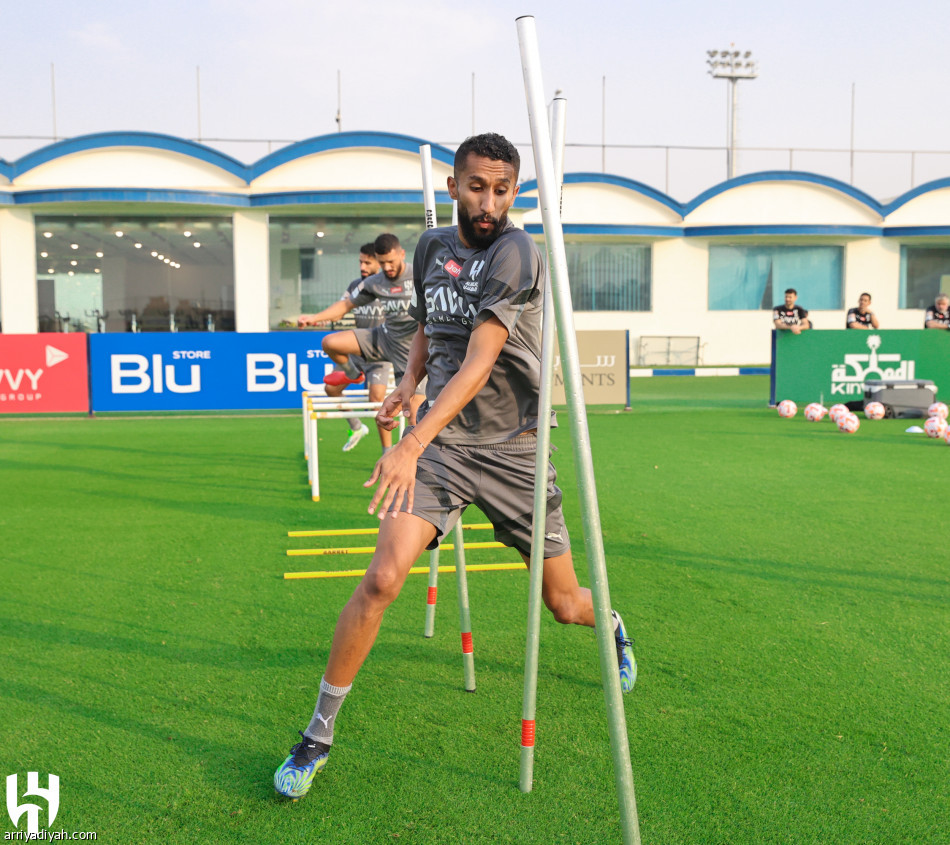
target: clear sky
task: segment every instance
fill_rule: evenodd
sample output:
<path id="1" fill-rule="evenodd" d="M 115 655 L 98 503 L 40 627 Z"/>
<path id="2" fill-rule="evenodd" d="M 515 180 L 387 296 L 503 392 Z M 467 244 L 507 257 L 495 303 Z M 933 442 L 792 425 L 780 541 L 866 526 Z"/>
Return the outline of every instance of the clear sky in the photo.
<path id="1" fill-rule="evenodd" d="M 0 53 L 0 136 L 53 134 L 49 64 L 55 63 L 57 133 L 61 137 L 125 128 L 195 138 L 199 134 L 195 66 L 201 66 L 201 137 L 299 140 L 336 131 L 337 71 L 342 73 L 342 128 L 402 132 L 451 145 L 472 132 L 474 72 L 474 129 L 499 131 L 521 144 L 530 141 L 515 21 L 522 13 L 536 16 L 546 91 L 562 89 L 568 100 L 568 143 L 595 146 L 568 152 L 568 170 L 601 170 L 602 80 L 606 77 L 606 140 L 608 144 L 725 146 L 727 83 L 707 76 L 706 49 L 750 49 L 759 64 L 759 79 L 740 84 L 740 146 L 846 149 L 850 143 L 852 82 L 856 85 L 855 144 L 858 149 L 950 150 L 950 48 L 950 3 L 922 0 L 902 5 L 878 0 L 804 0 L 782 4 L 760 0 L 669 0 L 654 3 L 550 0 L 459 2 L 414 0 L 121 0 L 1 0 L 4 45 Z M 669 180 L 663 154 L 607 151 L 607 170 L 654 184 L 682 200 L 725 178 L 724 155 L 673 153 Z M 910 156 L 859 157 L 855 185 L 882 199 L 910 188 Z M 917 157 L 915 183 L 950 175 L 950 155 Z M 821 159 L 800 154 L 795 169 L 832 169 L 838 178 L 849 179 L 847 156 Z M 786 153 L 745 155 L 740 171 L 789 167 Z M 0 139 L 0 157 L 11 161 L 45 142 Z M 267 152 L 265 145 L 210 144 L 242 160 L 255 160 Z"/>

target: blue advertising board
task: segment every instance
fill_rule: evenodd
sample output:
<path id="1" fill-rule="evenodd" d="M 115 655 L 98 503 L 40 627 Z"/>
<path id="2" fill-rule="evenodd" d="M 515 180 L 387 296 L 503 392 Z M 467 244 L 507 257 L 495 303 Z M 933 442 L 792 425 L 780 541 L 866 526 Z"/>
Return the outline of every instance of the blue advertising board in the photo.
<path id="1" fill-rule="evenodd" d="M 287 409 L 300 407 L 300 391 L 321 389 L 325 373 L 332 368 L 332 362 L 321 349 L 321 342 L 327 331 L 296 331 L 265 333 L 176 333 L 96 334 L 88 336 L 92 411 L 144 411 L 242 409 Z"/>

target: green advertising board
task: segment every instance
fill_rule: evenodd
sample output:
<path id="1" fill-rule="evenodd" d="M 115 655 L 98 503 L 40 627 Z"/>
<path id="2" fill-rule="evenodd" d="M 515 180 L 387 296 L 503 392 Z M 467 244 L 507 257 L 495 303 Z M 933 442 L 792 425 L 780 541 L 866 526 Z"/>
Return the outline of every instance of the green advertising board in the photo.
<path id="1" fill-rule="evenodd" d="M 843 330 L 809 330 L 797 335 L 789 331 L 773 331 L 770 405 L 788 398 L 800 404 L 823 400 L 824 404 L 858 401 L 863 398 L 865 380 L 931 380 L 944 391 L 943 400 L 950 394 L 950 330 L 891 330 L 871 331 Z"/>

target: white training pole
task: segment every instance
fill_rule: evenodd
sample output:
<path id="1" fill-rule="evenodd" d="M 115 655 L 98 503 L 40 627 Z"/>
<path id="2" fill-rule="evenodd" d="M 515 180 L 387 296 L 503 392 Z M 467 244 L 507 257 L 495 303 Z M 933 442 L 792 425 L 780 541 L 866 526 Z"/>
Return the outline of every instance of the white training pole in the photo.
<path id="1" fill-rule="evenodd" d="M 419 146 L 422 171 L 423 195 L 425 214 L 425 228 L 429 229 L 437 227 L 436 216 L 436 209 L 432 166 L 431 145 L 426 144 Z"/>
<path id="2" fill-rule="evenodd" d="M 547 124 L 535 20 L 531 15 L 517 18 L 517 25 L 543 224 L 551 274 L 551 284 L 561 347 L 561 356 L 581 505 L 599 654 L 623 838 L 626 845 L 639 845 L 640 837 L 625 715 L 621 691 L 602 537 L 576 337 L 575 333 L 564 242 L 558 207 L 559 201 Z"/>
<path id="3" fill-rule="evenodd" d="M 551 388 L 556 341 L 555 320 L 549 277 L 546 273 L 543 306 L 541 367 L 539 399 L 532 541 L 530 559 L 530 578 L 522 721 L 521 761 L 519 786 L 522 792 L 530 792 L 533 784 L 536 703 L 544 556 L 544 541 L 547 506 L 547 487 L 550 444 Z M 556 184 L 560 187 L 563 174 L 563 150 L 566 121 L 566 99 L 556 98 L 552 115 L 552 128 L 556 172 Z"/>

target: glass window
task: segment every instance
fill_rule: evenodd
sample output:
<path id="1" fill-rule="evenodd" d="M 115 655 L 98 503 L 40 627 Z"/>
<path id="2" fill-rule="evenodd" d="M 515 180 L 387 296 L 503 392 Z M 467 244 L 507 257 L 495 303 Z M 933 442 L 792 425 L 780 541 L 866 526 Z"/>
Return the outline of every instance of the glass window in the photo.
<path id="1" fill-rule="evenodd" d="M 418 216 L 411 220 L 403 219 L 363 217 L 359 218 L 271 217 L 269 226 L 270 256 L 270 306 L 269 323 L 271 328 L 285 327 L 300 314 L 319 312 L 338 300 L 352 281 L 359 277 L 359 250 L 362 245 L 373 242 L 379 234 L 389 232 L 397 236 L 407 255 L 407 262 L 411 263 L 415 246 L 425 226 Z"/>
<path id="2" fill-rule="evenodd" d="M 66 332 L 213 331 L 234 331 L 234 277 L 231 218 L 157 217 L 144 218 L 64 216 L 36 218 L 39 324 L 40 331 Z"/>
<path id="3" fill-rule="evenodd" d="M 798 303 L 807 310 L 835 310 L 843 307 L 843 278 L 844 248 L 837 246 L 756 245 L 709 245 L 709 279 L 708 288 L 709 310 L 767 310 L 782 302 L 786 288 L 795 288 L 798 293 Z"/>
<path id="4" fill-rule="evenodd" d="M 651 247 L 646 245 L 565 240 L 565 246 L 573 305 L 575 311 L 651 311 L 652 297 Z"/>
<path id="5" fill-rule="evenodd" d="M 903 309 L 926 309 L 932 305 L 938 293 L 950 293 L 950 247 L 944 246 L 935 247 L 927 246 L 902 246 L 899 300 L 899 307 Z"/>

